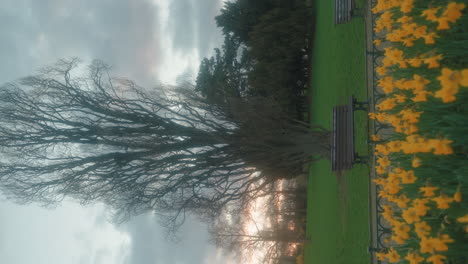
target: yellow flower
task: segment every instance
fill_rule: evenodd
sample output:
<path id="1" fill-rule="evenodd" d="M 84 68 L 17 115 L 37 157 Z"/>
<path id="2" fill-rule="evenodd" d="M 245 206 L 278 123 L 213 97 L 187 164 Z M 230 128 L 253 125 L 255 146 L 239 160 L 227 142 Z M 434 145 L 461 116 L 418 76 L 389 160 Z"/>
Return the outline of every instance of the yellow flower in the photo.
<path id="1" fill-rule="evenodd" d="M 411 12 L 414 6 L 413 0 L 404 0 L 401 2 L 401 6 L 400 8 L 401 12 L 406 13 L 407 13 Z"/>
<path id="2" fill-rule="evenodd" d="M 392 246 L 386 256 L 390 264 L 391 263 L 395 263 L 399 262 L 401 257 L 400 256 Z"/>
<path id="3" fill-rule="evenodd" d="M 383 206 L 384 212 L 380 214 L 385 218 L 383 219 L 385 219 L 390 222 L 393 218 L 393 211 L 390 205 L 385 205 Z"/>
<path id="4" fill-rule="evenodd" d="M 387 146 L 388 151 L 393 152 L 397 152 L 401 151 L 401 141 L 395 140 L 396 141 L 392 141 L 388 142 L 386 146 Z"/>
<path id="5" fill-rule="evenodd" d="M 405 194 L 401 195 L 392 199 L 392 203 L 393 202 L 400 208 L 406 208 L 408 203 L 410 200 Z"/>
<path id="6" fill-rule="evenodd" d="M 441 54 L 430 57 L 424 58 L 423 60 L 425 64 L 428 64 L 428 68 L 436 68 L 440 67 L 440 63 L 438 62 L 442 59 L 442 55 Z"/>
<path id="7" fill-rule="evenodd" d="M 388 31 L 389 31 L 392 29 L 392 25 L 394 22 L 393 18 L 392 20 L 392 16 L 393 14 L 389 11 L 385 11 L 385 12 L 381 14 L 379 18 L 376 20 L 376 24 L 374 28 L 374 31 L 378 33 L 385 29 Z"/>
<path id="8" fill-rule="evenodd" d="M 429 95 L 433 95 L 433 93 L 429 91 L 416 91 L 414 92 L 415 96 L 410 99 L 414 102 L 426 102 L 427 100 L 427 96 Z"/>
<path id="9" fill-rule="evenodd" d="M 425 262 L 432 262 L 434 264 L 442 264 L 444 263 L 444 259 L 446 259 L 446 257 L 442 255 L 436 254 L 437 255 L 433 255 L 425 260 L 427 261 Z"/>
<path id="10" fill-rule="evenodd" d="M 462 11 L 465 7 L 465 4 L 462 3 L 458 4 L 454 2 L 450 2 L 447 6 L 444 12 L 443 11 L 443 16 L 445 16 L 447 18 L 448 22 L 455 22 L 462 16 L 461 9 Z"/>
<path id="11" fill-rule="evenodd" d="M 468 223 L 468 214 L 465 215 L 456 219 L 458 222 L 463 223 Z"/>
<path id="12" fill-rule="evenodd" d="M 405 221 L 409 224 L 411 224 L 415 222 L 419 222 L 420 221 L 420 217 L 417 213 L 415 208 L 410 207 L 410 208 L 407 209 L 402 211 L 402 216 Z"/>
<path id="13" fill-rule="evenodd" d="M 376 108 L 380 111 L 384 111 L 393 109 L 396 105 L 396 100 L 393 98 L 388 98 L 384 100 L 377 105 L 376 104 Z"/>
<path id="14" fill-rule="evenodd" d="M 449 202 L 450 203 L 454 201 L 452 197 L 449 197 L 443 194 L 442 194 L 436 197 L 431 198 L 432 201 L 436 202 L 438 210 L 439 209 L 446 209 L 450 208 Z"/>
<path id="15" fill-rule="evenodd" d="M 403 223 L 398 223 L 392 229 L 395 235 L 403 239 L 409 239 L 409 231 L 411 230 L 410 226 Z"/>
<path id="16" fill-rule="evenodd" d="M 419 67 L 422 63 L 422 59 L 418 58 L 410 58 L 412 59 L 408 59 L 407 62 L 408 62 L 410 66 L 415 67 Z"/>
<path id="17" fill-rule="evenodd" d="M 424 38 L 425 44 L 429 44 L 428 45 L 436 43 L 435 42 L 435 38 L 438 38 L 438 35 L 436 33 L 432 32 L 428 34 L 427 34 L 421 37 Z"/>
<path id="18" fill-rule="evenodd" d="M 420 216 L 425 216 L 427 212 L 430 208 L 427 206 L 426 205 L 429 201 L 429 199 L 423 198 L 424 199 L 418 198 L 412 200 L 412 207 L 416 210 L 416 214 Z"/>
<path id="19" fill-rule="evenodd" d="M 435 97 L 443 99 L 441 100 L 446 103 L 449 102 L 455 101 L 456 99 L 455 95 L 458 93 L 460 84 L 462 81 L 462 75 L 457 71 L 446 68 L 442 68 L 441 75 L 437 78 L 440 82 L 442 88 L 438 91 L 435 93 Z"/>
<path id="20" fill-rule="evenodd" d="M 416 168 L 421 166 L 422 162 L 422 160 L 420 158 L 416 157 L 414 157 L 412 161 L 412 167 Z"/>
<path id="21" fill-rule="evenodd" d="M 445 89 L 441 89 L 435 93 L 434 97 L 441 98 L 442 102 L 447 103 L 452 102 L 456 100 L 455 94 L 459 93 L 458 92 L 458 89 L 454 90 Z"/>
<path id="22" fill-rule="evenodd" d="M 371 135 L 372 142 L 373 141 L 380 141 L 381 139 L 382 138 L 378 135 Z"/>
<path id="23" fill-rule="evenodd" d="M 420 91 L 424 90 L 427 84 L 431 82 L 430 81 L 419 75 L 415 74 L 414 73 L 413 78 L 412 85 L 415 90 L 416 91 Z"/>
<path id="24" fill-rule="evenodd" d="M 422 12 L 421 17 L 426 17 L 425 19 L 429 21 L 436 22 L 438 17 L 437 16 L 437 11 L 441 8 L 439 7 L 434 7 L 436 8 L 431 8 L 427 9 Z"/>
<path id="25" fill-rule="evenodd" d="M 382 252 L 377 252 L 379 253 L 375 253 L 376 256 L 379 261 L 384 261 L 386 258 L 386 253 Z"/>
<path id="26" fill-rule="evenodd" d="M 415 231 L 418 237 L 421 238 L 425 237 L 430 234 L 431 228 L 426 222 L 422 221 L 414 224 L 415 228 Z"/>
<path id="27" fill-rule="evenodd" d="M 435 242 L 433 238 L 431 237 L 423 237 L 425 236 L 421 237 L 420 246 L 420 252 L 423 253 L 429 253 L 433 254 L 435 250 Z"/>
<path id="28" fill-rule="evenodd" d="M 434 149 L 433 154 L 438 155 L 448 155 L 453 153 L 453 150 L 451 146 L 449 145 L 453 142 L 452 140 L 444 139 L 432 139 L 428 141 L 428 146 L 429 146 Z"/>
<path id="29" fill-rule="evenodd" d="M 435 196 L 435 191 L 439 189 L 439 187 L 427 186 L 423 187 L 421 187 L 419 188 L 419 192 L 423 192 L 423 196 L 426 197 L 431 197 Z"/>
<path id="30" fill-rule="evenodd" d="M 465 69 L 461 71 L 460 76 L 461 76 L 460 78 L 460 82 L 459 82 L 461 86 L 468 87 L 468 69 Z"/>
<path id="31" fill-rule="evenodd" d="M 388 191 L 389 194 L 397 194 L 402 188 L 402 186 L 397 182 L 387 182 L 384 187 L 385 190 Z"/>
<path id="32" fill-rule="evenodd" d="M 414 171 L 411 170 L 401 174 L 401 179 L 403 184 L 411 184 L 415 182 L 416 182 L 417 178 L 414 174 Z"/>
<path id="33" fill-rule="evenodd" d="M 387 58 L 395 64 L 400 62 L 403 61 L 403 51 L 395 48 L 394 48 L 389 47 L 384 49 L 385 51 L 384 55 Z"/>
<path id="34" fill-rule="evenodd" d="M 381 166 L 384 167 L 388 167 L 391 163 L 388 157 L 389 156 L 383 156 L 385 157 L 380 157 L 377 159 L 377 163 Z"/>
<path id="35" fill-rule="evenodd" d="M 376 67 L 376 72 L 380 75 L 382 76 L 386 74 L 387 72 L 387 67 L 383 66 L 378 66 L 380 67 Z"/>
<path id="36" fill-rule="evenodd" d="M 422 38 L 427 35 L 427 26 L 419 26 L 415 28 L 413 32 L 414 37 L 419 38 L 417 39 Z"/>
<path id="37" fill-rule="evenodd" d="M 380 40 L 382 39 L 377 39 L 373 41 L 376 46 L 380 46 L 382 41 Z"/>
<path id="38" fill-rule="evenodd" d="M 420 111 L 422 112 L 417 112 L 410 109 L 403 109 L 405 110 L 401 110 L 398 114 L 401 116 L 402 120 L 405 120 L 409 122 L 410 123 L 417 123 L 419 120 L 420 115 L 424 112 Z"/>
<path id="39" fill-rule="evenodd" d="M 448 234 L 442 234 L 435 238 L 434 239 L 434 246 L 436 251 L 447 251 L 448 249 L 447 243 L 452 243 L 454 242 L 453 238 L 452 240 Z"/>
<path id="40" fill-rule="evenodd" d="M 459 202 L 463 201 L 462 200 L 462 192 L 461 194 L 460 190 L 457 190 L 454 195 L 453 197 L 454 201 Z"/>
<path id="41" fill-rule="evenodd" d="M 445 30 L 450 29 L 449 23 L 448 25 L 449 19 L 446 17 L 441 17 L 437 19 L 438 25 L 437 30 Z"/>
<path id="42" fill-rule="evenodd" d="M 405 259 L 409 261 L 409 264 L 417 264 L 423 261 L 424 259 L 424 258 L 420 256 L 416 253 L 408 252 L 405 258 Z"/>
<path id="43" fill-rule="evenodd" d="M 393 82 L 393 78 L 390 76 L 385 76 L 385 77 L 379 80 L 378 81 L 378 86 L 380 86 L 385 94 L 389 94 L 390 93 L 394 90 L 395 86 Z"/>
<path id="44" fill-rule="evenodd" d="M 385 145 L 381 144 L 377 144 L 375 147 L 376 154 L 388 155 L 390 153 L 388 149 L 387 149 Z"/>
<path id="45" fill-rule="evenodd" d="M 402 42 L 406 47 L 410 47 L 414 46 L 414 42 L 415 38 L 408 37 L 408 38 L 402 40 Z M 406 63 L 403 63 L 404 66 L 401 65 L 403 64 L 400 64 L 400 68 L 407 68 Z"/>

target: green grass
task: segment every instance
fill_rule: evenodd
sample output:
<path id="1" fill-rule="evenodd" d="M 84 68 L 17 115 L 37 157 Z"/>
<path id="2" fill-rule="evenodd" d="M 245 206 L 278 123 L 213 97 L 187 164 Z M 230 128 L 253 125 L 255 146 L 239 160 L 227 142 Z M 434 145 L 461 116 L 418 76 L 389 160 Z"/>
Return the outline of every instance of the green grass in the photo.
<path id="1" fill-rule="evenodd" d="M 350 171 L 344 174 L 340 181 L 331 170 L 330 162 L 324 160 L 312 165 L 308 185 L 308 211 L 306 232 L 311 241 L 305 245 L 304 257 L 307 264 L 340 263 L 368 263 L 370 259 L 367 250 L 369 242 L 368 197 L 368 168 L 358 164 Z M 311 122 L 331 129 L 332 109 L 335 105 L 347 102 L 350 95 L 354 95 L 359 100 L 366 100 L 365 63 L 365 27 L 363 18 L 354 18 L 351 23 L 334 26 L 333 1 L 327 0 L 317 0 L 314 7 L 316 20 L 315 31 L 312 54 L 311 89 Z M 356 147 L 359 153 L 367 155 L 367 148 L 365 142 L 367 130 L 366 113 L 359 111 L 355 113 Z M 358 5 L 362 7 L 363 1 L 358 1 Z"/>

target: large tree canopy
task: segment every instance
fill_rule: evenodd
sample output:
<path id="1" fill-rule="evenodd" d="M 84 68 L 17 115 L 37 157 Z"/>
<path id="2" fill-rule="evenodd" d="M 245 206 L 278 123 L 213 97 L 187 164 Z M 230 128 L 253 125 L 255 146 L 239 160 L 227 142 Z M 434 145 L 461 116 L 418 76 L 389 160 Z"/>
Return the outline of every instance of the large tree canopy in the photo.
<path id="1" fill-rule="evenodd" d="M 61 61 L 37 75 L 24 78 L 15 83 L 6 84 L 0 88 L 0 145 L 2 156 L 0 164 L 0 185 L 5 195 L 20 202 L 37 201 L 47 205 L 61 201 L 67 195 L 84 203 L 101 201 L 113 207 L 120 218 L 152 210 L 166 218 L 169 227 L 175 228 L 183 221 L 185 213 L 207 208 L 217 210 L 225 205 L 261 188 L 263 184 L 282 178 L 293 177 L 301 173 L 302 166 L 313 159 L 327 154 L 328 148 L 328 131 L 285 117 L 273 102 L 265 99 L 242 99 L 231 100 L 224 104 L 210 105 L 193 92 L 193 87 L 144 90 L 131 81 L 111 77 L 107 65 L 95 60 L 88 68 L 84 77 L 79 76 L 84 67 L 79 67 L 78 59 Z"/>

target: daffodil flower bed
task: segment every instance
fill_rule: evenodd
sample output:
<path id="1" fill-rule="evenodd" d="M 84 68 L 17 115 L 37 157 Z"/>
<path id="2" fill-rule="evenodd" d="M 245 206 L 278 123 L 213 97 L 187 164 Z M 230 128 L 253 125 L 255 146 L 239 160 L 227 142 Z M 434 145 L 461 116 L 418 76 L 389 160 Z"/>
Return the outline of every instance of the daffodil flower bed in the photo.
<path id="1" fill-rule="evenodd" d="M 378 0 L 371 10 L 376 17 L 374 31 L 378 37 L 373 43 L 382 53 L 380 64 L 376 69 L 378 77 L 377 86 L 384 96 L 378 102 L 369 117 L 392 128 L 392 134 L 382 139 L 380 134 L 371 136 L 375 142 L 376 168 L 375 184 L 380 187 L 379 196 L 387 201 L 382 215 L 391 227 L 391 235 L 388 239 L 389 248 L 376 254 L 379 260 L 391 263 L 465 263 L 468 259 L 468 204 L 464 199 L 468 194 L 468 5 L 466 0 L 445 1 L 441 0 Z"/>

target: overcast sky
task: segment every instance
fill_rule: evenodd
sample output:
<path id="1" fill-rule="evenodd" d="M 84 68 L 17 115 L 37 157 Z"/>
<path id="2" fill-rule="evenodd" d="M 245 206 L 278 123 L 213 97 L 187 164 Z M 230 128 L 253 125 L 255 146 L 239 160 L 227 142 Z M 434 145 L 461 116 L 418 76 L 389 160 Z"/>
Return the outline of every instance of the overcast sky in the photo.
<path id="1" fill-rule="evenodd" d="M 200 59 L 211 54 L 214 47 L 220 46 L 222 41 L 220 30 L 216 28 L 214 20 L 222 5 L 223 0 L 32 0 L 1 0 L 0 11 L 0 84 L 32 73 L 41 67 L 53 63 L 58 59 L 77 56 L 84 60 L 101 59 L 112 65 L 114 74 L 131 79 L 143 86 L 150 87 L 158 82 L 174 83 L 181 74 L 195 76 Z M 181 232 L 182 243 L 176 244 L 166 242 L 162 231 L 154 217 L 150 215 L 139 216 L 126 223 L 116 226 L 107 221 L 107 213 L 102 205 L 81 206 L 68 200 L 55 210 L 47 210 L 33 205 L 19 206 L 6 201 L 0 201 L 0 264 L 47 264 L 80 263 L 104 264 L 111 263 L 142 264 L 228 263 L 219 251 L 208 245 L 205 227 L 192 219 Z"/>

